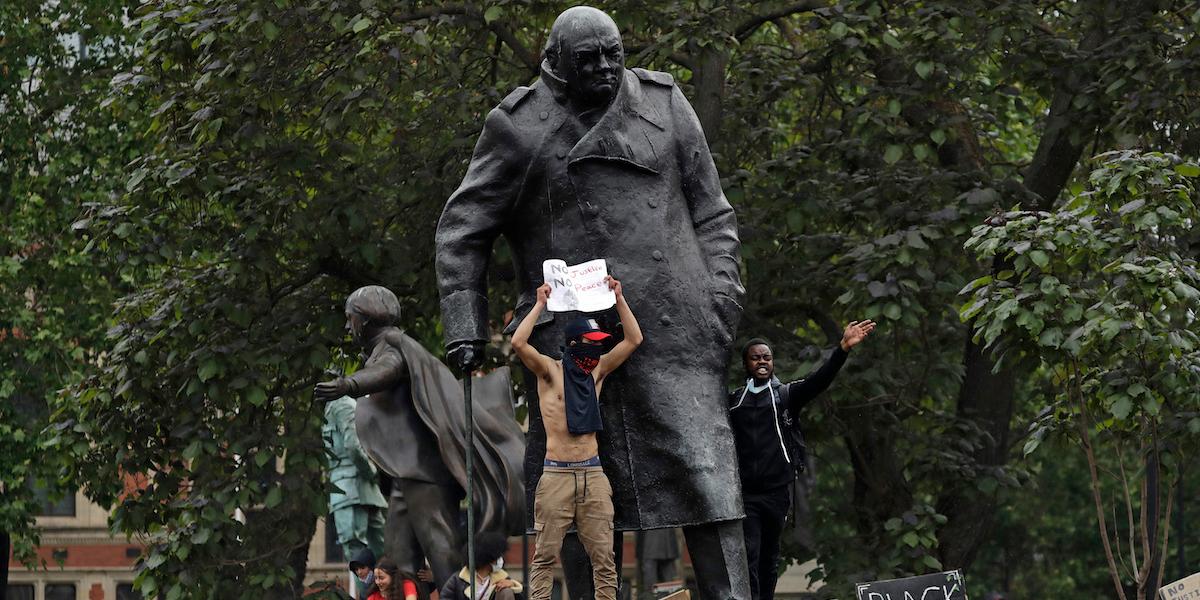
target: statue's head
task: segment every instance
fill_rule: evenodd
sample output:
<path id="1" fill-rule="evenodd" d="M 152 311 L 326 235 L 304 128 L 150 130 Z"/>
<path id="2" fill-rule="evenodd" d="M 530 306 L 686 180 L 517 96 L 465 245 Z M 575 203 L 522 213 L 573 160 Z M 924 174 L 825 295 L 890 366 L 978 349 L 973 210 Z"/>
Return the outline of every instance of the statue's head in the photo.
<path id="1" fill-rule="evenodd" d="M 599 9 L 583 6 L 568 9 L 559 15 L 553 24 L 543 55 L 554 74 L 566 82 L 567 92 L 573 101 L 585 106 L 605 106 L 616 96 L 623 75 L 624 53 L 619 31 L 611 17 Z"/>
<path id="2" fill-rule="evenodd" d="M 347 327 L 356 343 L 363 343 L 371 337 L 370 333 L 378 329 L 399 324 L 401 309 L 399 301 L 393 292 L 381 286 L 372 285 L 356 289 L 346 301 L 345 310 L 347 321 Z"/>

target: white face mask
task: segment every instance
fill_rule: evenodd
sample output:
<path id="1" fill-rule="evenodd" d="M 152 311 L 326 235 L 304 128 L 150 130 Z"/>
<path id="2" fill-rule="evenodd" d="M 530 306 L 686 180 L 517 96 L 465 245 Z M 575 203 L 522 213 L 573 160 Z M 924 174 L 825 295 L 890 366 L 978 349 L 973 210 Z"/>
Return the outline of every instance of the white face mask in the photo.
<path id="1" fill-rule="evenodd" d="M 504 561 L 503 557 L 499 557 L 493 564 L 493 569 L 498 570 L 503 569 Z"/>

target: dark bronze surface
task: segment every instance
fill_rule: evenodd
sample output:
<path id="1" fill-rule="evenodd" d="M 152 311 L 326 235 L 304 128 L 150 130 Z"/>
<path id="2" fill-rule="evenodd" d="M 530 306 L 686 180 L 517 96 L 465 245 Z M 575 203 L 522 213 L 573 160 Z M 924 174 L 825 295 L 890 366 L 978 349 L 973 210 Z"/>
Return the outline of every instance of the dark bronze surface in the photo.
<path id="1" fill-rule="evenodd" d="M 392 557 L 416 569 L 422 558 L 428 558 L 436 576 L 443 580 L 459 570 L 463 562 L 458 553 L 464 538 L 459 522 L 459 504 L 466 481 L 465 458 L 465 421 L 462 386 L 447 367 L 396 326 L 400 307 L 393 294 L 380 286 L 368 286 L 353 293 L 347 303 L 348 327 L 365 354 L 364 367 L 350 376 L 317 385 L 316 394 L 320 400 L 342 392 L 359 398 L 356 408 L 356 429 L 364 451 L 378 467 L 394 479 L 389 505 L 387 550 Z M 479 530 L 518 535 L 523 530 L 524 508 L 522 461 L 524 454 L 524 437 L 514 418 L 508 368 L 504 368 L 474 380 L 475 424 L 475 512 Z"/>
<path id="2" fill-rule="evenodd" d="M 553 257 L 574 264 L 596 258 L 606 258 L 611 272 L 625 283 L 625 295 L 646 337 L 635 355 L 606 381 L 601 400 L 605 430 L 600 436 L 601 459 L 613 485 L 618 529 L 698 526 L 687 538 L 707 547 L 715 565 L 735 561 L 741 547 L 740 528 L 709 525 L 736 521 L 743 516 L 733 443 L 726 412 L 724 375 L 741 309 L 737 226 L 694 111 L 669 74 L 623 67 L 623 58 L 610 47 L 619 34 L 606 14 L 581 6 L 561 14 L 551 32 L 540 79 L 531 86 L 517 88 L 489 113 L 466 175 L 446 205 L 437 229 L 437 266 L 446 343 L 456 367 L 472 366 L 465 354 L 479 354 L 487 335 L 487 267 L 495 239 L 503 234 L 511 247 L 520 295 L 511 326 L 515 328 L 533 304 L 535 288 L 542 283 L 542 261 Z M 535 397 L 532 393 L 526 465 L 527 494 L 535 489 L 546 444 Z M 558 357 L 564 319 L 545 314 L 530 340 L 544 354 Z M 744 549 L 741 566 L 730 563 L 733 597 L 745 596 Z M 720 585 L 701 586 L 718 595 Z"/>

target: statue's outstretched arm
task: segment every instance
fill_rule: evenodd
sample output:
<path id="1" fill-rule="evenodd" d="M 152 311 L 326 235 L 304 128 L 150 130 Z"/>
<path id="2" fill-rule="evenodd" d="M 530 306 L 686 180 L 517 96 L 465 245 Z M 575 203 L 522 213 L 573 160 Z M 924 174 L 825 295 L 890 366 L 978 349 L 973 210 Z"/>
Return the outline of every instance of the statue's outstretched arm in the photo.
<path id="1" fill-rule="evenodd" d="M 348 386 L 348 395 L 356 398 L 374 393 L 391 389 L 407 376 L 407 372 L 403 357 L 398 349 L 390 348 L 380 355 L 373 357 L 369 365 L 349 376 L 344 378 Z"/>

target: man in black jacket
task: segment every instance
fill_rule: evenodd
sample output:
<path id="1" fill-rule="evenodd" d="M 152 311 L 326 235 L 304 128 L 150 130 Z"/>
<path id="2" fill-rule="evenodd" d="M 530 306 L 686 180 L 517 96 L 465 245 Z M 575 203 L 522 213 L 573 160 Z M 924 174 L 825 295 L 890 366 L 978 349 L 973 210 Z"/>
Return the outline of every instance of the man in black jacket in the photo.
<path id="1" fill-rule="evenodd" d="M 743 524 L 752 600 L 773 600 L 778 571 L 781 535 L 790 503 L 790 485 L 804 464 L 804 441 L 797 425 L 799 412 L 806 404 L 827 388 L 844 363 L 851 348 L 865 339 L 875 327 L 874 321 L 851 322 L 845 329 L 842 339 L 823 365 L 806 378 L 785 384 L 774 377 L 773 355 L 768 344 L 762 339 L 752 339 L 743 349 L 742 357 L 747 376 L 746 385 L 730 393 L 730 420 L 735 439 L 746 516 Z"/>

